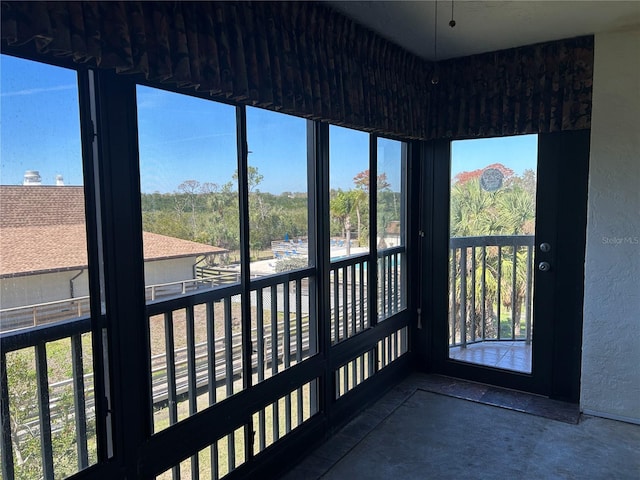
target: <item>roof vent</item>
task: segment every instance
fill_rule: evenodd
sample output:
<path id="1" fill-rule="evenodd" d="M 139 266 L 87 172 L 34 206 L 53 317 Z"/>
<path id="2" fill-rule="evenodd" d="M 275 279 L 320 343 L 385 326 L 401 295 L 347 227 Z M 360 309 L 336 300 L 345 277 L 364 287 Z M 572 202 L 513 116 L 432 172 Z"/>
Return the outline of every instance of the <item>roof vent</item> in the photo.
<path id="1" fill-rule="evenodd" d="M 57 175 L 56 176 L 56 186 L 64 186 L 64 184 L 63 175 L 59 174 Z"/>
<path id="2" fill-rule="evenodd" d="M 27 170 L 24 175 L 23 184 L 25 186 L 39 186 L 42 184 L 40 175 L 38 171 L 31 170 Z"/>

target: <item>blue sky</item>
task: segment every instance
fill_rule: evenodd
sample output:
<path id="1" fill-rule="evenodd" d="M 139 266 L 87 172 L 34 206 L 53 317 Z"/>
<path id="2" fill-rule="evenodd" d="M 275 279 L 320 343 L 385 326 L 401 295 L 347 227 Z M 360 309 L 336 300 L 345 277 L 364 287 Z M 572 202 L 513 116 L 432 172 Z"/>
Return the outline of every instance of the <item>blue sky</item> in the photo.
<path id="1" fill-rule="evenodd" d="M 522 135 L 520 136 L 466 140 L 452 142 L 452 158 L 451 173 L 452 179 L 457 174 L 463 171 L 471 171 L 483 168 L 494 163 L 500 163 L 514 171 L 516 175 L 521 175 L 525 169 L 535 169 L 537 162 L 537 135 Z"/>
<path id="2" fill-rule="evenodd" d="M 21 184 L 25 170 L 39 170 L 44 184 L 55 184 L 55 174 L 62 174 L 67 185 L 82 185 L 80 135 L 77 84 L 75 72 L 2 55 L 0 66 L 0 121 L 0 183 L 12 185 Z"/>
<path id="3" fill-rule="evenodd" d="M 25 170 L 39 170 L 44 185 L 54 185 L 56 175 L 62 174 L 67 185 L 82 185 L 80 134 L 76 76 L 74 71 L 2 55 L 0 66 L 1 95 L 0 166 L 0 184 L 21 185 Z M 173 192 L 181 182 L 192 179 L 221 185 L 231 180 L 237 165 L 234 107 L 201 99 L 140 86 L 137 90 L 141 177 L 142 192 Z M 257 167 L 264 178 L 258 189 L 274 193 L 306 191 L 306 120 L 251 107 L 247 109 L 247 131 L 250 165 Z M 535 136 L 453 142 L 452 175 L 465 170 L 474 170 L 492 163 L 502 163 L 519 173 L 535 165 Z M 356 174 L 368 168 L 368 134 L 333 126 L 330 130 L 330 188 L 350 189 Z M 393 190 L 398 188 L 400 142 L 380 139 L 378 146 L 380 171 L 386 170 Z"/>

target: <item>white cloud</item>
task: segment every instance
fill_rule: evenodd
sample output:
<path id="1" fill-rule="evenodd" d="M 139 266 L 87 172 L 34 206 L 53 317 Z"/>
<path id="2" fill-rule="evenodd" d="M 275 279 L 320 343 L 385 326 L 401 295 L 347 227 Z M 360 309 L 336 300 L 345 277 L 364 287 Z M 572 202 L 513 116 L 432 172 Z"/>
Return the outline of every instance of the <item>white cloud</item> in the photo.
<path id="1" fill-rule="evenodd" d="M 62 85 L 49 87 L 39 88 L 34 88 L 14 91 L 12 92 L 4 92 L 0 94 L 0 96 L 4 97 L 19 96 L 31 95 L 50 92 L 68 90 L 76 89 L 78 85 L 72 84 L 67 85 Z"/>

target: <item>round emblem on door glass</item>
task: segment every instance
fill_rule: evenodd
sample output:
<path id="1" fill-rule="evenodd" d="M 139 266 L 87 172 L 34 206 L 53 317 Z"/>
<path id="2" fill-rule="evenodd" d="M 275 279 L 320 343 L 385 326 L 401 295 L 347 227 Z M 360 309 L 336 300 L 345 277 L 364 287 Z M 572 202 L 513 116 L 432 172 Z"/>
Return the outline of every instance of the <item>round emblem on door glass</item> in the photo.
<path id="1" fill-rule="evenodd" d="M 501 188 L 504 177 L 503 173 L 499 170 L 495 168 L 488 168 L 483 171 L 480 180 L 480 185 L 483 190 L 490 192 L 494 192 Z"/>

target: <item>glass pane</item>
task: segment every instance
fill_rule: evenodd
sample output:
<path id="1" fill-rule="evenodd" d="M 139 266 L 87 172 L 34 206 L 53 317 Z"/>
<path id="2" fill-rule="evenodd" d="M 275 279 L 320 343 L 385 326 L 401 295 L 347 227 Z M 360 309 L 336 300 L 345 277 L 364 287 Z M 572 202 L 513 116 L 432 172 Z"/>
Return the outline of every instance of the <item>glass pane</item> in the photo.
<path id="1" fill-rule="evenodd" d="M 450 220 L 449 304 L 449 357 L 457 360 L 522 372 L 531 372 L 531 345 L 533 321 L 533 248 L 534 244 L 537 153 L 537 135 L 452 142 Z"/>
<path id="2" fill-rule="evenodd" d="M 368 252 L 369 248 L 369 134 L 354 130 L 330 125 L 329 153 L 330 157 L 330 209 L 331 259 L 337 259 Z"/>
<path id="3" fill-rule="evenodd" d="M 334 344 L 356 335 L 369 327 L 371 323 L 368 306 L 369 290 L 369 277 L 367 273 L 371 267 L 368 257 L 362 255 L 369 252 L 369 205 L 370 190 L 369 172 L 370 154 L 369 145 L 371 136 L 367 133 L 331 125 L 329 129 L 329 151 L 330 163 L 329 168 L 330 206 L 330 249 L 331 265 L 329 290 L 331 337 Z"/>
<path id="4" fill-rule="evenodd" d="M 236 112 L 234 107 L 207 100 L 138 85 L 137 95 L 146 294 L 149 310 L 150 351 L 154 431 L 158 432 L 238 392 L 243 389 L 241 299 L 239 285 L 241 274 L 239 203 L 237 173 Z M 196 293 L 204 293 L 195 304 L 188 296 Z"/>
<path id="5" fill-rule="evenodd" d="M 377 234 L 378 238 L 377 242 L 378 250 L 399 246 L 405 244 L 405 182 L 404 178 L 406 161 L 405 149 L 406 145 L 401 142 L 387 139 L 379 138 L 377 142 Z"/>
<path id="6" fill-rule="evenodd" d="M 307 267 L 314 255 L 309 255 L 309 213 L 306 130 L 306 120 L 261 109 L 247 107 L 247 123 L 249 194 L 250 249 L 252 261 L 250 268 L 252 277 L 265 275 Z"/>
<path id="7" fill-rule="evenodd" d="M 148 300 L 184 293 L 203 287 L 218 287 L 240 282 L 238 190 L 237 185 L 237 155 L 235 121 L 235 107 L 147 87 L 137 86 L 139 139 L 146 295 Z"/>
<path id="8" fill-rule="evenodd" d="M 376 206 L 377 224 L 376 232 L 377 238 L 376 242 L 378 255 L 378 311 L 379 319 L 387 318 L 406 308 L 405 278 L 406 274 L 405 230 L 406 226 L 405 214 L 406 196 L 406 144 L 393 140 L 378 138 L 377 143 L 377 202 Z"/>
<path id="9" fill-rule="evenodd" d="M 1 92 L 0 249 L 0 332 L 7 337 L 47 324 L 49 329 L 41 331 L 26 348 L 1 352 L 2 369 L 7 371 L 8 406 L 11 417 L 11 438 L 1 440 L 12 444 L 14 477 L 19 478 L 66 477 L 96 462 L 96 421 L 93 407 L 93 375 L 91 337 L 87 324 L 73 323 L 65 331 L 76 330 L 61 338 L 59 321 L 86 319 L 89 315 L 88 265 L 77 75 L 75 71 L 1 55 Z M 39 395 L 39 390 L 48 392 L 48 401 Z M 53 472 L 44 470 L 51 459 Z M 38 366 L 45 371 L 37 376 Z"/>

